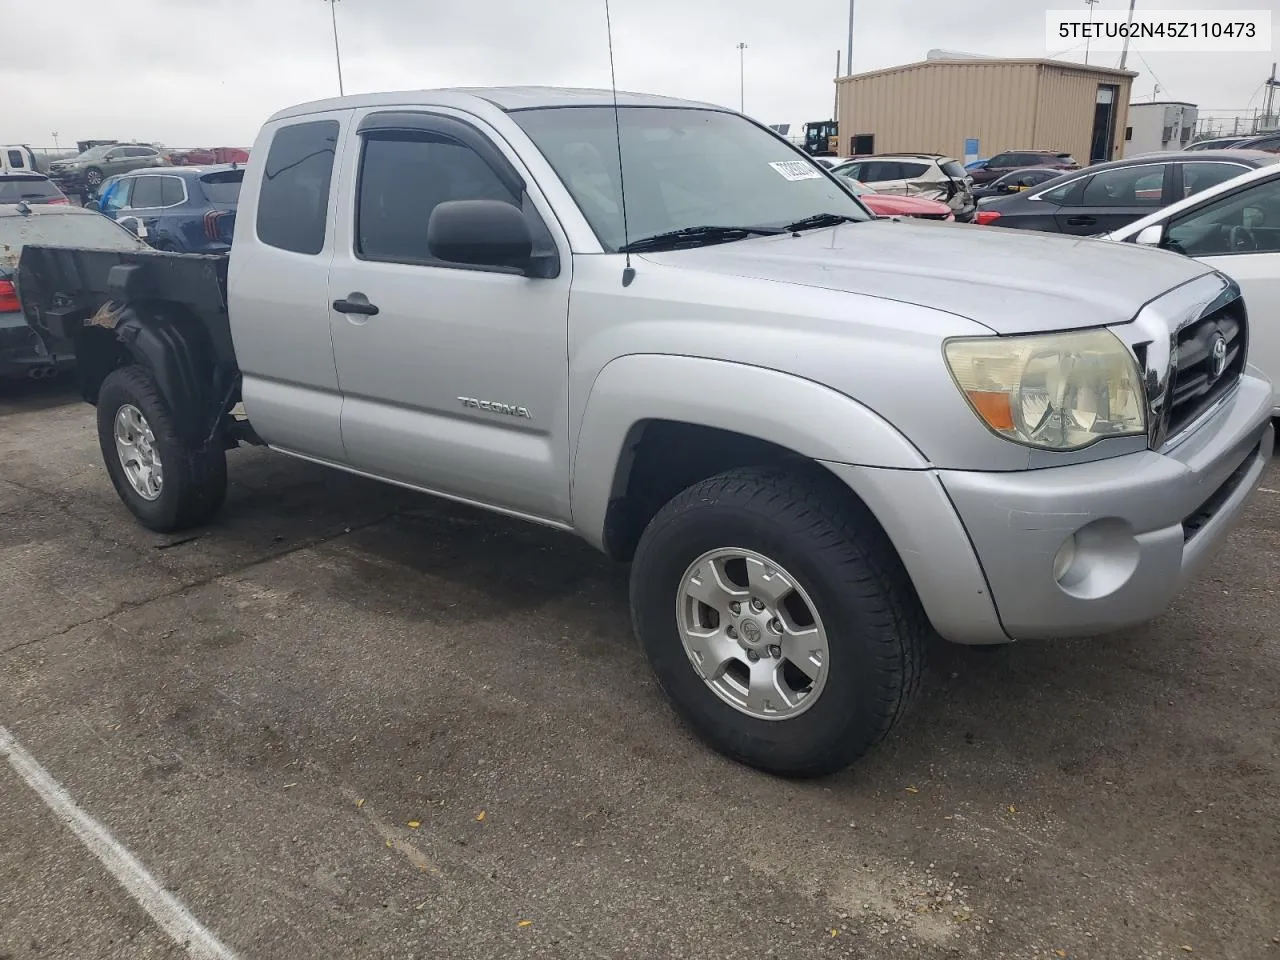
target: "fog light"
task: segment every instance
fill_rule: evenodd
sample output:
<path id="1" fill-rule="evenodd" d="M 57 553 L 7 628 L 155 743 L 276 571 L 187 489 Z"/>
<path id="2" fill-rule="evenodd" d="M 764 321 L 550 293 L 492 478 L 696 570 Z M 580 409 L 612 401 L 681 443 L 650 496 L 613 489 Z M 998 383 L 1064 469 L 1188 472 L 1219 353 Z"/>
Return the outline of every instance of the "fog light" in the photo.
<path id="1" fill-rule="evenodd" d="M 1071 567 L 1076 557 L 1076 538 L 1074 533 L 1063 543 L 1054 559 L 1053 574 L 1055 581 L 1061 583 Z"/>

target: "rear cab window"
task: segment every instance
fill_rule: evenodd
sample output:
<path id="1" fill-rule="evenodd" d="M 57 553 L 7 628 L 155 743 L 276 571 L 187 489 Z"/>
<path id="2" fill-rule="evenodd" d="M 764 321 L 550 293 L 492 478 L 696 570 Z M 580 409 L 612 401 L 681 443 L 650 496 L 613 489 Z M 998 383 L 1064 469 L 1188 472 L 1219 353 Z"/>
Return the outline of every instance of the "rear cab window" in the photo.
<path id="1" fill-rule="evenodd" d="M 952 161 L 944 161 L 939 164 L 940 168 L 945 175 L 954 179 L 962 179 L 970 175 L 959 162 L 951 160 Z"/>
<path id="2" fill-rule="evenodd" d="M 263 171 L 257 206 L 256 229 L 258 239 L 264 244 L 292 252 L 309 255 L 319 254 L 324 247 L 330 192 L 339 128 L 337 120 L 320 120 L 288 124 L 277 129 L 272 139 Z"/>

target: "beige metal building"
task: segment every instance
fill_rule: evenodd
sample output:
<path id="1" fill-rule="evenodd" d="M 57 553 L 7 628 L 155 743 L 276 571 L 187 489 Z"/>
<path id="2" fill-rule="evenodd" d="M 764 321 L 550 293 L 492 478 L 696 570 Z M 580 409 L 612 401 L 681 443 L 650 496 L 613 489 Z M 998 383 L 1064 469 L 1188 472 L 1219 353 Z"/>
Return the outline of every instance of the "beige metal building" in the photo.
<path id="1" fill-rule="evenodd" d="M 1081 164 L 1121 157 L 1131 85 L 1137 73 L 1046 59 L 1002 59 L 968 57 L 952 59 L 934 59 L 837 79 L 840 155 L 913 151 L 939 153 L 965 159 L 967 141 L 978 140 L 976 156 L 985 158 L 1009 149 L 1044 149 L 1070 152 Z"/>

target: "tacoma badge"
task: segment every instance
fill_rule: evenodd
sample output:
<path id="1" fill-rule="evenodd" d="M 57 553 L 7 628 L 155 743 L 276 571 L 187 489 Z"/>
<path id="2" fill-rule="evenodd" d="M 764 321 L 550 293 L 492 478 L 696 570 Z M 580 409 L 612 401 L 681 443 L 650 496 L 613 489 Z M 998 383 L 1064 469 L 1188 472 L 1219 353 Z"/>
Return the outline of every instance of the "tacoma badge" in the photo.
<path id="1" fill-rule="evenodd" d="M 529 419 L 533 418 L 527 407 L 465 397 L 457 397 L 458 401 L 465 407 L 477 409 L 500 414 Z"/>

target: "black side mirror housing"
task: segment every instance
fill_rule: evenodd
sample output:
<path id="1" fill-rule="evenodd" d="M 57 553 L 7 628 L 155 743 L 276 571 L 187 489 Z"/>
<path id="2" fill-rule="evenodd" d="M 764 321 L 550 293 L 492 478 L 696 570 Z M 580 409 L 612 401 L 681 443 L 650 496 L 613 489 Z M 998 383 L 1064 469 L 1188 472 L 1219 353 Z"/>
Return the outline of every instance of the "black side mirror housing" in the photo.
<path id="1" fill-rule="evenodd" d="M 510 269 L 514 272 L 527 273 L 532 262 L 533 238 L 528 224 L 521 209 L 507 202 L 492 200 L 444 201 L 435 207 L 430 216 L 427 227 L 427 240 L 432 256 L 447 262 Z"/>

